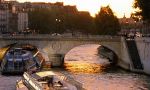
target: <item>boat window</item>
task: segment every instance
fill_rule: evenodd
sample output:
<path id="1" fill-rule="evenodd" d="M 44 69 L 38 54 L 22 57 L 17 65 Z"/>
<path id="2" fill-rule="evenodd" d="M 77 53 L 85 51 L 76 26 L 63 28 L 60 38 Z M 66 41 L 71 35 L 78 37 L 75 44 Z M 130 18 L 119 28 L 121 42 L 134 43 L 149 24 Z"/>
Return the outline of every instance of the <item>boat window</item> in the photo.
<path id="1" fill-rule="evenodd" d="M 13 61 L 8 61 L 7 64 L 8 69 L 13 69 L 14 66 Z"/>
<path id="2" fill-rule="evenodd" d="M 19 69 L 23 66 L 23 62 L 20 62 L 18 61 L 14 63 L 14 65 L 15 69 Z"/>

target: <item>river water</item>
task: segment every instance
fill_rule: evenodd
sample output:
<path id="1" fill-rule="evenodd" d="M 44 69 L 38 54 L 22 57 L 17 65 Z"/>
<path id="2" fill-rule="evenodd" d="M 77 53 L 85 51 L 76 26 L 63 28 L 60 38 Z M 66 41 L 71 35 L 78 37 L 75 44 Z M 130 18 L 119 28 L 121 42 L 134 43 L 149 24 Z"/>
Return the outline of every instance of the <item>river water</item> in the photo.
<path id="1" fill-rule="evenodd" d="M 145 75 L 133 73 L 122 69 L 117 67 L 109 67 L 110 64 L 108 60 L 104 58 L 100 58 L 98 54 L 97 53 L 97 48 L 101 45 L 96 45 L 92 44 L 94 45 L 83 45 L 75 48 L 70 51 L 65 57 L 65 70 L 61 70 L 61 72 L 68 76 L 73 78 L 79 82 L 82 83 L 83 87 L 87 90 L 150 90 L 150 77 Z M 108 67 L 110 68 L 107 68 Z"/>
<path id="2" fill-rule="evenodd" d="M 65 69 L 55 69 L 58 71 L 68 76 L 73 78 L 82 84 L 84 89 L 89 90 L 150 90 L 150 77 L 145 75 L 139 74 L 134 73 L 126 71 L 117 67 L 109 67 L 110 64 L 108 60 L 104 58 L 100 58 L 97 52 L 97 48 L 101 45 L 96 45 L 92 44 L 94 45 L 83 45 L 75 48 L 68 52 L 65 57 Z M 0 90 L 15 90 L 15 85 L 17 80 L 21 78 L 20 76 L 6 76 L 0 75 L 0 82 L 1 80 L 0 86 Z M 108 67 L 110 68 L 107 68 Z"/>

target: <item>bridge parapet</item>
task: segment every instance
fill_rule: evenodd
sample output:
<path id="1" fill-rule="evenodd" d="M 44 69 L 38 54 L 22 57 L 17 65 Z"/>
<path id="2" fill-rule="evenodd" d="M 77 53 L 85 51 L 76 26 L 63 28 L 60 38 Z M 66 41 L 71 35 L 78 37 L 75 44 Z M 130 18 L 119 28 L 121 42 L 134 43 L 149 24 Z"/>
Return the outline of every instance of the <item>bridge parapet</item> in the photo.
<path id="1" fill-rule="evenodd" d="M 68 52 L 75 47 L 82 45 L 89 44 L 97 44 L 105 46 L 113 51 L 118 55 L 119 59 L 121 59 L 121 37 L 115 36 L 107 36 L 95 35 L 91 35 L 85 36 L 87 35 L 77 36 L 58 36 L 54 36 L 47 34 L 38 34 L 34 35 L 28 34 L 30 35 L 17 35 L 13 36 L 7 35 L 0 35 L 0 47 L 5 47 L 3 46 L 9 45 L 15 43 L 22 45 L 23 44 L 28 45 L 32 45 L 38 48 L 42 51 L 45 52 L 49 59 L 50 60 L 51 58 L 51 60 L 55 65 L 56 66 L 60 65 L 60 63 L 57 63 L 57 61 L 62 61 L 58 59 L 65 57 L 63 56 Z M 61 55 L 61 57 L 59 56 L 56 55 Z M 56 62 L 53 61 L 54 59 Z"/>
<path id="2" fill-rule="evenodd" d="M 95 40 L 93 41 L 98 40 L 107 40 L 105 41 L 111 40 L 120 41 L 121 39 L 122 38 L 118 36 L 114 36 L 102 35 L 89 35 L 75 36 L 56 36 L 58 35 L 54 36 L 47 34 L 37 34 L 35 35 L 29 34 L 27 35 L 17 35 L 13 36 L 9 35 L 0 35 L 0 39 L 11 40 L 15 40 L 13 39 L 18 40 Z"/>

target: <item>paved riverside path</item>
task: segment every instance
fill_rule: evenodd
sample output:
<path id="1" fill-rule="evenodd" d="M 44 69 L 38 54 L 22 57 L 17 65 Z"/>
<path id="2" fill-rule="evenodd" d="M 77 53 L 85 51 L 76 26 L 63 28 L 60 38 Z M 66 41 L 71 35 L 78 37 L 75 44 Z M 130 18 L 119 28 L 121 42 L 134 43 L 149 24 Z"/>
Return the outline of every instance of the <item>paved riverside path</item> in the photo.
<path id="1" fill-rule="evenodd" d="M 1 75 L 0 73 L 0 90 L 16 90 L 16 86 L 15 88 L 16 82 L 17 80 L 21 79 L 21 76 L 9 76 Z"/>

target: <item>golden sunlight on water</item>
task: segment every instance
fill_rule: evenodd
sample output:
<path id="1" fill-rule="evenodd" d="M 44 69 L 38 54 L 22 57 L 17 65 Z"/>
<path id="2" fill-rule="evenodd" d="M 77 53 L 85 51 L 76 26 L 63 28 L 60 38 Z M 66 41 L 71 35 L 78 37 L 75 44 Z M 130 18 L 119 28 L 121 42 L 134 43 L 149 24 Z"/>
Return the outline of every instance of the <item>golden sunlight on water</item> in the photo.
<path id="1" fill-rule="evenodd" d="M 101 45 L 82 45 L 80 46 L 75 48 L 68 52 L 68 53 L 65 57 L 65 65 L 67 70 L 61 70 L 59 71 L 65 74 L 65 75 L 70 77 L 76 80 L 82 84 L 83 88 L 85 88 L 85 90 L 150 90 L 150 77 L 145 75 L 139 74 L 137 74 L 123 70 L 119 68 L 113 68 L 105 69 L 110 65 L 108 60 L 103 58 L 100 58 L 98 54 L 97 53 L 97 48 Z"/>
<path id="2" fill-rule="evenodd" d="M 105 68 L 105 67 L 109 65 L 109 61 L 106 59 L 100 59 L 97 53 L 97 48 L 101 45 L 97 45 L 93 44 L 95 45 L 91 44 L 93 45 L 82 45 L 78 47 L 76 47 L 69 52 L 66 56 L 65 59 L 65 63 L 64 65 L 66 70 L 67 70 L 74 73 L 80 73 L 78 72 L 87 73 L 95 73 L 102 72 Z"/>
<path id="3" fill-rule="evenodd" d="M 96 64 L 84 63 L 65 63 L 66 70 L 67 70 L 73 73 L 77 73 L 81 72 L 86 73 L 95 73 L 102 72 L 104 69 L 105 68 L 101 65 Z"/>
<path id="4" fill-rule="evenodd" d="M 139 74 L 134 73 L 123 70 L 119 68 L 111 69 L 110 68 L 106 70 L 104 68 L 110 65 L 108 60 L 103 58 L 100 58 L 98 54 L 97 53 L 97 48 L 101 45 L 83 45 L 73 49 L 66 55 L 65 60 L 65 65 L 67 70 L 60 68 L 55 70 L 58 71 L 69 77 L 70 77 L 81 83 L 81 84 L 85 90 L 150 90 L 150 77 L 145 75 Z M 3 81 L 3 83 L 0 83 L 0 90 L 15 90 L 15 84 L 16 80 L 20 80 L 21 77 L 15 76 L 6 76 L 0 75 L 0 81 Z M 40 52 L 46 56 L 47 54 L 43 52 L 42 52 Z M 2 50 L 3 52 L 3 49 Z"/>

